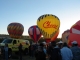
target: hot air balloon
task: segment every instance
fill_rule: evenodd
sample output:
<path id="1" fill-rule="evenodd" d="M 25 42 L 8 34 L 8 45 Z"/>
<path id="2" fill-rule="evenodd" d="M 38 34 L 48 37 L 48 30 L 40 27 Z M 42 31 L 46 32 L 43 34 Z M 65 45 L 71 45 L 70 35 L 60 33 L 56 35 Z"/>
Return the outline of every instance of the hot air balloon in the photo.
<path id="1" fill-rule="evenodd" d="M 7 31 L 8 31 L 10 37 L 13 38 L 17 38 L 18 39 L 19 37 L 20 39 L 23 33 L 24 29 L 24 28 L 22 24 L 21 23 L 13 22 L 14 23 L 10 23 L 7 27 Z"/>
<path id="2" fill-rule="evenodd" d="M 80 21 L 77 22 L 77 23 L 73 25 L 70 29 L 70 34 L 68 39 L 70 40 L 69 46 L 70 44 L 71 46 L 71 42 L 75 41 L 79 42 L 78 43 L 80 47 L 80 23 L 79 25 Z"/>
<path id="3" fill-rule="evenodd" d="M 57 40 L 56 39 L 59 34 L 59 30 L 58 30 L 55 35 L 51 38 L 51 41 Z"/>
<path id="4" fill-rule="evenodd" d="M 62 41 L 68 43 L 68 38 L 70 34 L 70 30 L 69 29 L 65 31 L 62 33 Z"/>
<path id="5" fill-rule="evenodd" d="M 35 26 L 31 26 L 28 30 L 28 33 L 30 37 L 35 41 L 33 42 L 38 42 L 41 36 L 41 33 L 37 25 L 33 25 Z"/>
<path id="6" fill-rule="evenodd" d="M 50 14 L 46 14 L 41 16 L 37 19 L 37 25 L 39 28 L 41 32 L 45 39 L 50 40 L 51 40 L 51 39 L 56 33 L 59 29 L 60 25 L 60 21 L 58 17 L 54 15 Z"/>
<path id="7" fill-rule="evenodd" d="M 70 29 L 70 33 L 78 33 L 78 32 L 75 32 L 77 31 L 80 30 L 79 26 L 80 27 L 80 20 L 75 23 Z M 77 30 L 76 29 L 77 29 Z M 76 30 L 76 31 L 75 30 Z"/>
<path id="8" fill-rule="evenodd" d="M 80 25 L 80 20 L 75 23 L 76 25 Z"/>

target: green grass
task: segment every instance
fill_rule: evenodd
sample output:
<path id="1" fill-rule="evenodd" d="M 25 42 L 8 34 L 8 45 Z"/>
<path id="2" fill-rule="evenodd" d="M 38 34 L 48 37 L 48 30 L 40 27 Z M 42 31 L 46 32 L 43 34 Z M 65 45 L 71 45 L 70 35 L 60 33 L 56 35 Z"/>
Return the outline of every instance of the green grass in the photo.
<path id="1" fill-rule="evenodd" d="M 23 56 L 23 60 L 35 60 L 35 57 Z M 18 59 L 8 59 L 11 60 L 20 60 Z M 48 59 L 47 58 L 47 60 L 48 60 Z"/>
<path id="2" fill-rule="evenodd" d="M 35 57 L 23 56 L 23 60 L 35 60 Z M 19 58 L 17 59 L 8 59 L 11 60 L 19 60 Z"/>

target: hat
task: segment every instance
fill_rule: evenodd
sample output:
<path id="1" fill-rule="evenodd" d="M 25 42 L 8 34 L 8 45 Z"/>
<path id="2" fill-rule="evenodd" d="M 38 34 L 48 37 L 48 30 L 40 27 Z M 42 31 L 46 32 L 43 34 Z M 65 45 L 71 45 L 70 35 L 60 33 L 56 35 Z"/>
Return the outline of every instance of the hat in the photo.
<path id="1" fill-rule="evenodd" d="M 77 41 L 73 41 L 72 44 L 77 44 Z"/>
<path id="2" fill-rule="evenodd" d="M 58 42 L 59 44 L 64 42 L 61 41 Z"/>
<path id="3" fill-rule="evenodd" d="M 46 42 L 41 42 L 45 45 L 46 45 Z"/>

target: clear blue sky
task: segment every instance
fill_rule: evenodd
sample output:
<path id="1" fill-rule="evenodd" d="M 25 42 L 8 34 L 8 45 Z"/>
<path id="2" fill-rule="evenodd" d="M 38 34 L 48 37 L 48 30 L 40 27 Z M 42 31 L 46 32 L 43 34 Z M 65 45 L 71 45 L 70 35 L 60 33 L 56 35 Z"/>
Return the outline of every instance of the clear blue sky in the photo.
<path id="1" fill-rule="evenodd" d="M 33 25 L 36 25 L 37 19 L 38 17 L 44 14 L 50 14 L 48 13 L 58 16 L 61 22 L 60 28 L 60 32 L 58 37 L 61 37 L 61 34 L 66 30 L 70 28 L 74 23 L 80 19 L 80 0 L 0 0 L 0 34 L 8 34 L 7 31 L 7 27 L 9 23 L 13 22 L 17 22 L 22 23 L 24 27 L 24 31 L 23 35 L 28 35 L 28 28 Z"/>

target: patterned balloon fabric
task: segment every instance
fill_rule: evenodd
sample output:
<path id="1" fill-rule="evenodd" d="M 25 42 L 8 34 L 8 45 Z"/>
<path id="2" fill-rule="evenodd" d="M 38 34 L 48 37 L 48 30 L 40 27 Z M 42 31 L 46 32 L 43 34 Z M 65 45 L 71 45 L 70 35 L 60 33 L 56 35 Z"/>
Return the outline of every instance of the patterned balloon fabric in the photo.
<path id="1" fill-rule="evenodd" d="M 28 33 L 31 38 L 32 38 L 34 42 L 38 42 L 41 36 L 41 33 L 37 25 L 33 25 L 35 26 L 31 26 L 28 30 Z"/>
<path id="2" fill-rule="evenodd" d="M 16 39 L 21 38 L 22 34 L 23 34 L 24 28 L 22 24 L 18 23 L 10 23 L 7 28 L 7 30 L 11 38 L 18 38 Z"/>

